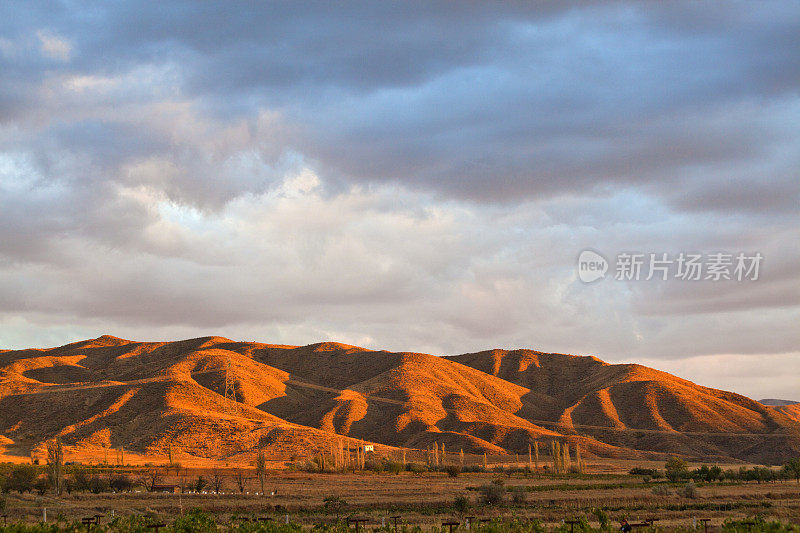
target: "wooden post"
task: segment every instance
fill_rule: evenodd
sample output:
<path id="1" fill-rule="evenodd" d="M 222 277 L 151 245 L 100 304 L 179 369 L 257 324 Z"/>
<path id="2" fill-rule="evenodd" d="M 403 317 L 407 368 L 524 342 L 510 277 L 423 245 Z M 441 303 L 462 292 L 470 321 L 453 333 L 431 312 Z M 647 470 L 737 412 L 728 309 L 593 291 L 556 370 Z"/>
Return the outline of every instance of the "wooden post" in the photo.
<path id="1" fill-rule="evenodd" d="M 538 472 L 539 466 L 538 467 L 539 462 L 539 450 L 538 441 L 534 441 L 534 450 L 535 456 L 534 454 L 535 462 L 535 468 Z"/>
<path id="2" fill-rule="evenodd" d="M 461 448 L 460 451 L 459 455 L 461 467 L 462 466 L 464 465 L 464 455 L 463 448 Z"/>

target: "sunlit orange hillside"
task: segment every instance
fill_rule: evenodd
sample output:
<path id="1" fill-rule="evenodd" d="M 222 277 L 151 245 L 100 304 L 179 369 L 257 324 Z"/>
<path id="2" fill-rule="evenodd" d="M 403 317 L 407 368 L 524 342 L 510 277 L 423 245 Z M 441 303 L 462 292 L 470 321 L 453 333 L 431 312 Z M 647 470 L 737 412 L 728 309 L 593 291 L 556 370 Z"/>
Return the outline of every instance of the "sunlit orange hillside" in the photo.
<path id="1" fill-rule="evenodd" d="M 260 445 L 285 454 L 307 455 L 329 449 L 341 434 L 390 447 L 424 448 L 434 441 L 469 452 L 527 453 L 528 444 L 536 440 L 545 444 L 554 439 L 579 443 L 588 456 L 661 458 L 670 453 L 711 460 L 735 459 L 776 463 L 800 452 L 800 425 L 793 411 L 765 406 L 741 395 L 703 387 L 668 374 L 637 365 L 611 365 L 594 358 L 520 350 L 497 350 L 449 357 L 368 350 L 336 343 L 323 343 L 300 347 L 238 342 L 216 336 L 175 342 L 141 343 L 105 336 L 56 348 L 0 352 L 0 446 L 9 455 L 26 456 L 41 450 L 44 441 L 58 434 L 73 451 L 123 447 L 131 453 L 162 454 L 169 445 L 179 457 L 244 460 Z M 225 396 L 226 373 L 237 402 Z"/>

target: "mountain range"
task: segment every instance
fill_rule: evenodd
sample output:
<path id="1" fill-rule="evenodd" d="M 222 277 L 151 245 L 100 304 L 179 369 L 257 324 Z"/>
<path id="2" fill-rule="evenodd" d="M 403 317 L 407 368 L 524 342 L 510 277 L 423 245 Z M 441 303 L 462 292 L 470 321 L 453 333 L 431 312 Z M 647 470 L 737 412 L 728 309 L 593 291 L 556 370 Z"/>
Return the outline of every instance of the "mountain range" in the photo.
<path id="1" fill-rule="evenodd" d="M 249 456 L 259 445 L 286 455 L 328 450 L 343 435 L 389 447 L 425 449 L 434 442 L 469 453 L 527 453 L 529 443 L 557 440 L 579 445 L 586 457 L 661 459 L 671 454 L 704 461 L 742 461 L 772 464 L 800 455 L 800 404 L 771 406 L 732 392 L 705 387 L 661 371 L 634 364 L 609 364 L 596 358 L 528 350 L 492 350 L 445 357 L 420 353 L 377 351 L 331 342 L 300 346 L 276 345 L 209 337 L 171 342 L 137 342 L 106 336 L 48 349 L 0 350 L 0 444 L 11 454 L 25 455 L 42 448 L 43 442 L 58 435 L 68 447 L 92 449 L 120 447 L 144 454 L 163 454 L 168 447 L 194 457 L 234 461 Z"/>

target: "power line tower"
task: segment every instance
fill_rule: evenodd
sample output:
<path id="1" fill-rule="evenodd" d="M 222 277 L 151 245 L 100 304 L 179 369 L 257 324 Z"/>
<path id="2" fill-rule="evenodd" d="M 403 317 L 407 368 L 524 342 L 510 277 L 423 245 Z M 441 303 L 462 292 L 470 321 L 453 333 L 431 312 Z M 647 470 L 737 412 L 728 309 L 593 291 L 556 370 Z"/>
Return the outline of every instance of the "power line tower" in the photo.
<path id="1" fill-rule="evenodd" d="M 239 414 L 239 405 L 236 396 L 235 385 L 231 368 L 231 362 L 228 358 L 225 371 L 225 388 L 224 395 L 227 400 L 231 400 L 227 404 L 228 410 L 233 414 Z"/>

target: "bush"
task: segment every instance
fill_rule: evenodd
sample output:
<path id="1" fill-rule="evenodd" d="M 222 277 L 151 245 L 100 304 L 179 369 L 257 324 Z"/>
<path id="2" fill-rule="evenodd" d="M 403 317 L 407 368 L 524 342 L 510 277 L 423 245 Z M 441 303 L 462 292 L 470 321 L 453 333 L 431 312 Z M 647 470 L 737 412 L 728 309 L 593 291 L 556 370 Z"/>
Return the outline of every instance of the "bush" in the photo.
<path id="1" fill-rule="evenodd" d="M 454 508 L 456 512 L 463 514 L 469 511 L 470 507 L 470 502 L 467 497 L 462 495 L 463 496 L 457 496 L 454 501 Z"/>
<path id="2" fill-rule="evenodd" d="M 200 509 L 195 509 L 183 516 L 176 518 L 172 526 L 172 531 L 179 533 L 185 533 L 208 532 L 217 531 L 217 525 L 214 517 L 203 513 Z"/>
<path id="3" fill-rule="evenodd" d="M 608 514 L 604 510 L 600 508 L 596 508 L 591 512 L 596 518 L 599 522 L 600 530 L 605 530 L 610 528 L 610 518 Z"/>
<path id="4" fill-rule="evenodd" d="M 110 479 L 109 484 L 110 488 L 115 492 L 126 492 L 131 490 L 133 486 L 133 483 L 130 477 L 126 474 L 119 474 L 114 476 Z"/>
<path id="5" fill-rule="evenodd" d="M 637 467 L 633 467 L 629 472 L 630 475 L 635 475 L 648 476 L 652 478 L 656 478 L 661 476 L 661 472 L 656 469 Z"/>
<path id="6" fill-rule="evenodd" d="M 677 493 L 681 496 L 686 498 L 693 499 L 697 497 L 697 488 L 694 483 L 690 481 L 683 487 L 677 490 Z"/>
<path id="7" fill-rule="evenodd" d="M 323 499 L 323 505 L 326 513 L 334 513 L 338 522 L 340 513 L 346 509 L 348 505 L 345 500 L 338 496 L 328 496 Z"/>
<path id="8" fill-rule="evenodd" d="M 364 464 L 364 469 L 370 471 L 377 472 L 379 473 L 384 471 L 384 465 L 382 462 L 370 459 L 372 460 L 367 460 Z"/>
<path id="9" fill-rule="evenodd" d="M 524 486 L 520 486 L 513 487 L 511 492 L 512 498 L 513 503 L 518 504 L 522 504 L 526 502 L 527 498 L 527 492 Z"/>
<path id="10" fill-rule="evenodd" d="M 426 466 L 422 464 L 418 463 L 408 463 L 406 469 L 407 467 L 407 470 L 413 473 L 418 474 L 426 472 L 427 470 Z"/>
<path id="11" fill-rule="evenodd" d="M 493 483 L 480 485 L 477 489 L 480 495 L 481 503 L 485 505 L 496 505 L 504 503 L 505 491 L 503 484 Z"/>
<path id="12" fill-rule="evenodd" d="M 110 491 L 110 487 L 109 480 L 96 474 L 90 478 L 89 483 L 89 488 L 90 492 L 94 494 L 98 494 Z"/>
<path id="13" fill-rule="evenodd" d="M 385 462 L 385 471 L 394 474 L 398 474 L 404 470 L 404 466 L 402 462 L 389 460 L 387 459 Z"/>
<path id="14" fill-rule="evenodd" d="M 658 485 L 652 488 L 652 493 L 657 496 L 666 497 L 664 496 L 669 496 L 671 492 L 666 486 L 662 485 Z"/>
<path id="15" fill-rule="evenodd" d="M 445 468 L 445 472 L 447 473 L 449 477 L 454 478 L 458 477 L 458 476 L 461 472 L 461 467 L 458 465 L 447 465 Z"/>

